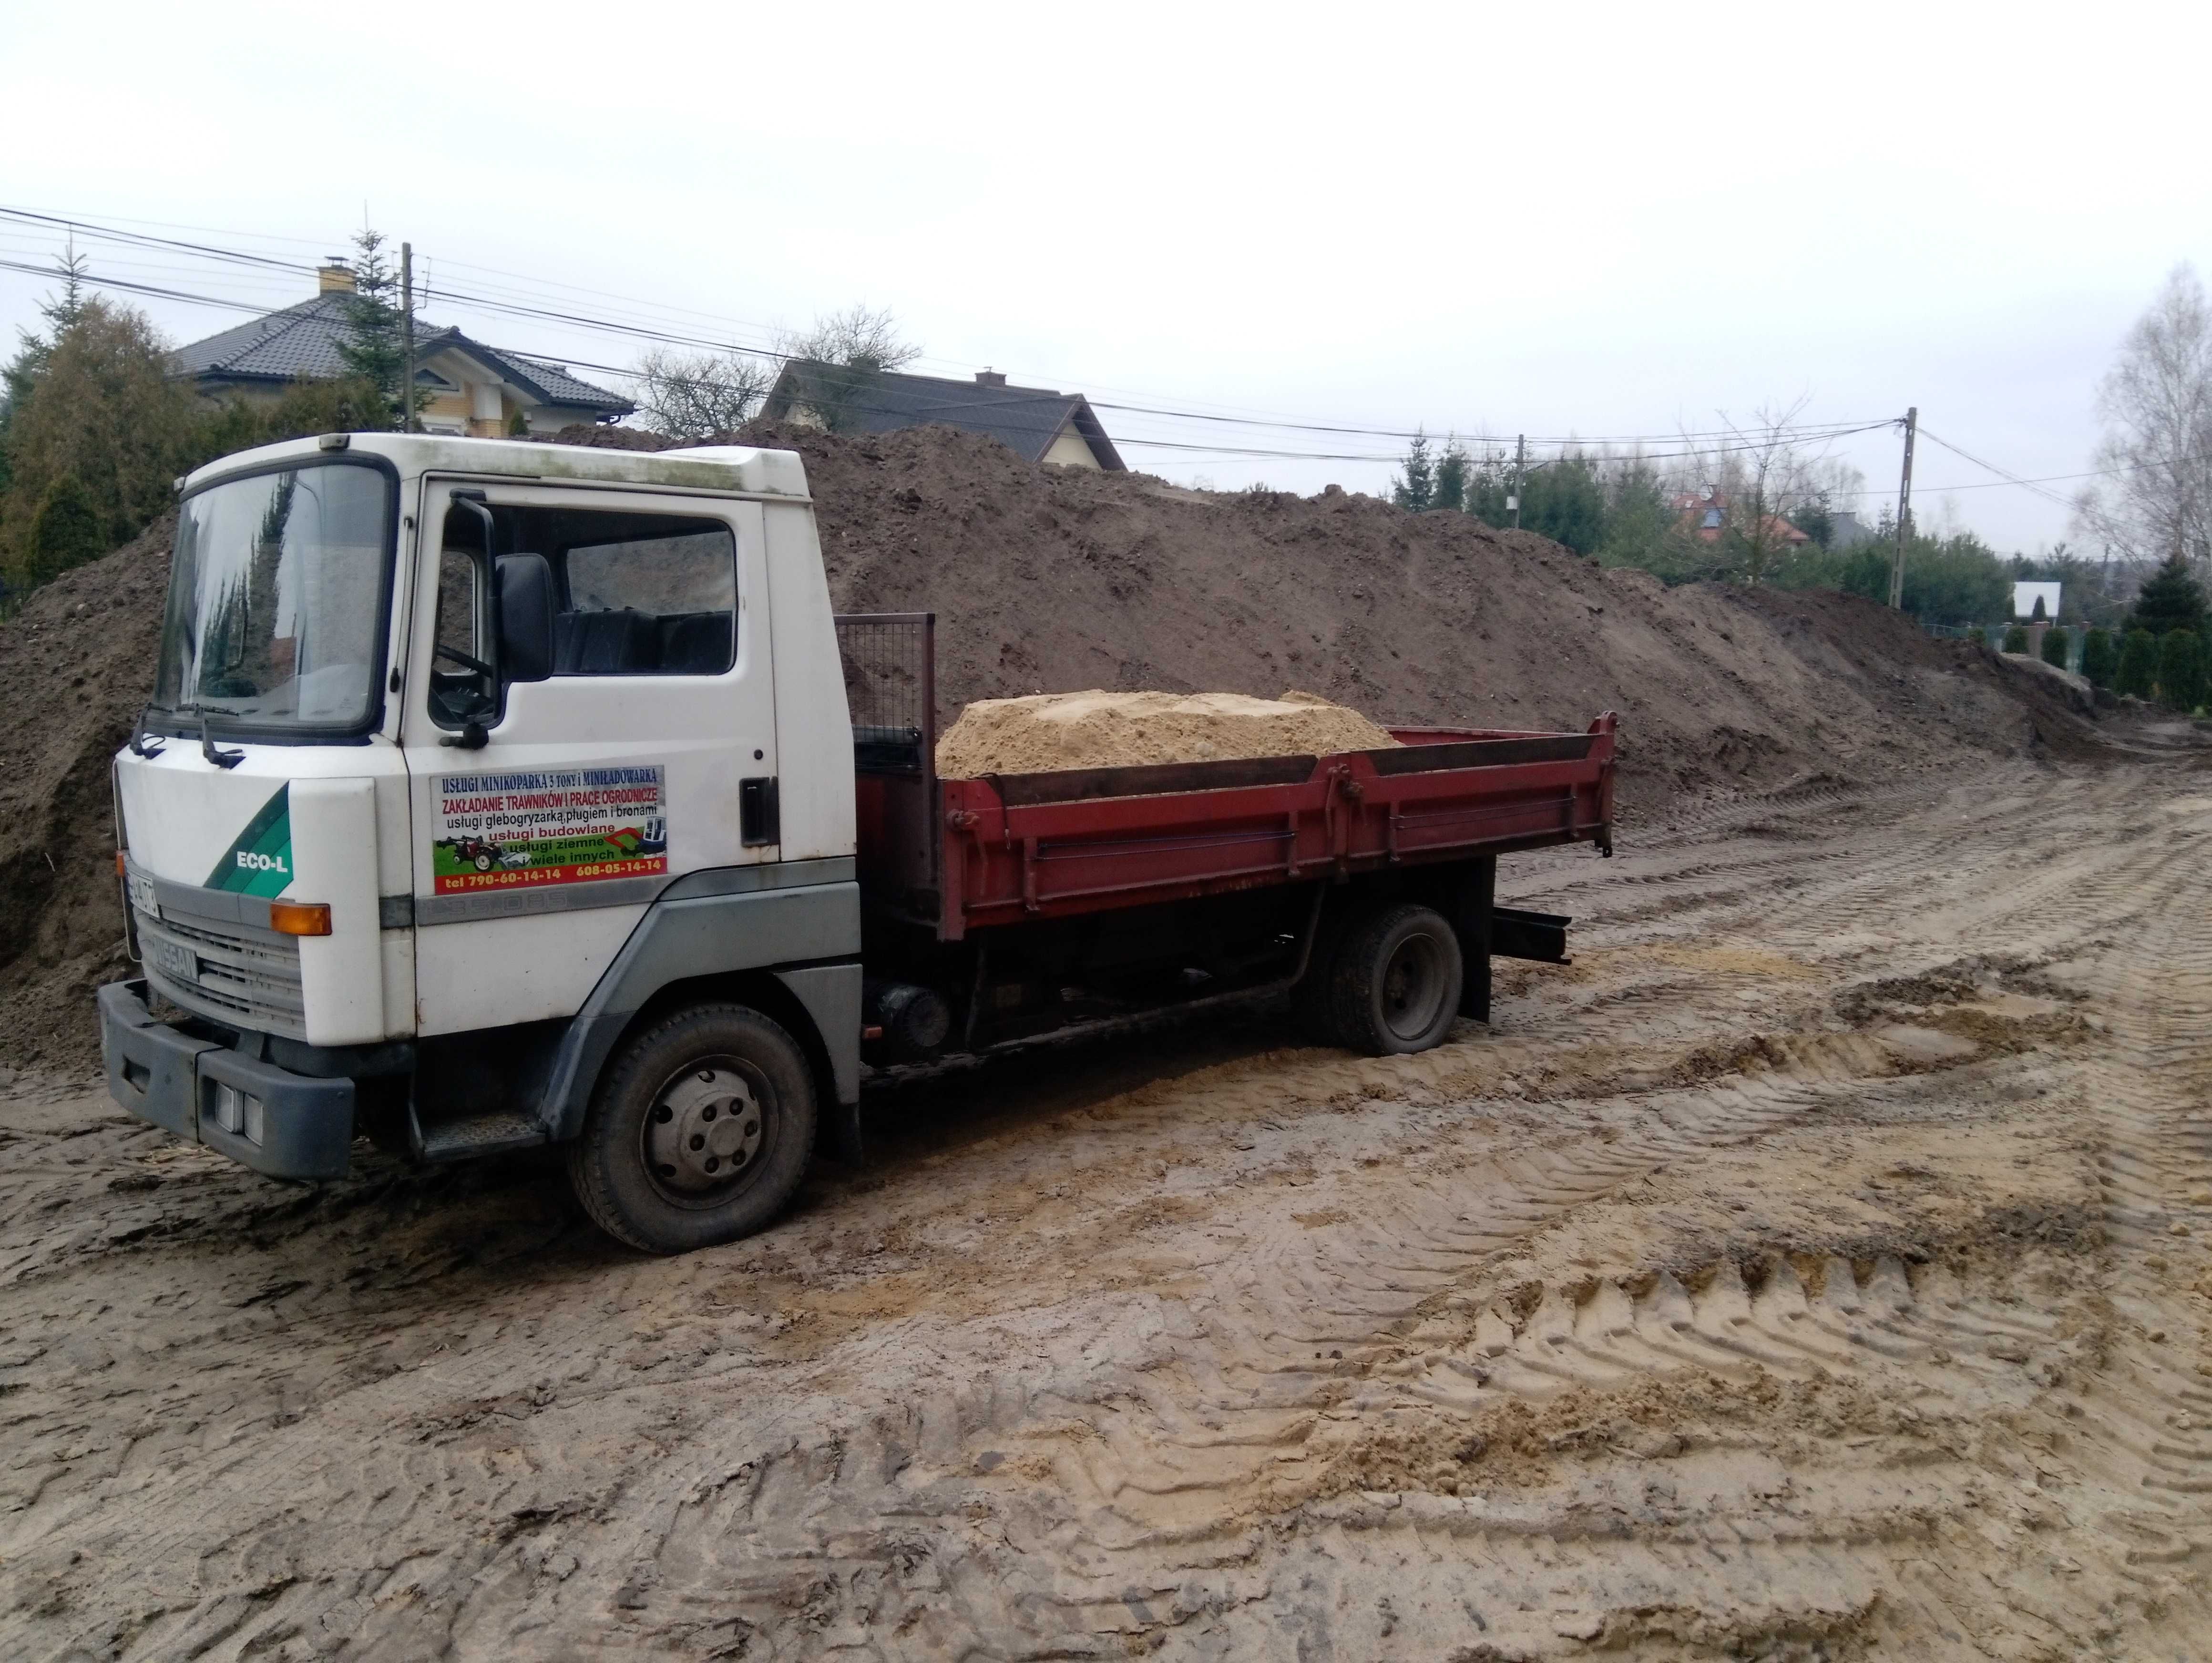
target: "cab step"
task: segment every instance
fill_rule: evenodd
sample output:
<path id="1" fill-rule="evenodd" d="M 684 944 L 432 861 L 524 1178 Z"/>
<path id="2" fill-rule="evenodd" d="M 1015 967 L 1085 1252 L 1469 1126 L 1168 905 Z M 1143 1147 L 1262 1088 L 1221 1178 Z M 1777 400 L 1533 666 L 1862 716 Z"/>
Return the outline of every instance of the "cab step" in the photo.
<path id="1" fill-rule="evenodd" d="M 548 1142 L 544 1127 L 533 1117 L 519 1112 L 503 1111 L 422 1126 L 418 1121 L 411 1124 L 416 1160 L 427 1162 L 447 1162 L 539 1146 Z"/>

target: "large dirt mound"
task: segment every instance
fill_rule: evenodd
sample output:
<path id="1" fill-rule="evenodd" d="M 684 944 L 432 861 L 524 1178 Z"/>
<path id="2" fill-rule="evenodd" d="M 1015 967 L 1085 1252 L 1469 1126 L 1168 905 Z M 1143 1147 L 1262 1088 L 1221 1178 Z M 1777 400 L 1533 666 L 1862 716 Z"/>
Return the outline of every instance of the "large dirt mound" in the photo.
<path id="1" fill-rule="evenodd" d="M 817 502 L 834 600 L 845 611 L 934 610 L 939 618 L 940 697 L 948 720 L 970 700 L 1055 691 L 1306 688 L 1386 724 L 1580 729 L 1605 709 L 1621 712 L 1622 815 L 1631 822 L 1679 796 L 1824 772 L 1884 774 L 2076 740 L 2087 730 L 2058 694 L 1978 648 L 1929 639 L 1908 618 L 1852 597 L 1662 584 L 1638 570 L 1606 570 L 1533 533 L 1496 531 L 1460 513 L 1407 514 L 1376 499 L 1332 490 L 1311 498 L 1260 490 L 1221 495 L 1182 490 L 1145 476 L 1030 466 L 990 440 L 942 428 L 851 439 L 757 424 L 739 437 L 802 453 Z"/>
<path id="2" fill-rule="evenodd" d="M 1150 691 L 1117 693 L 1088 691 L 972 702 L 937 744 L 938 773 L 950 777 L 1248 758 L 1321 754 L 1392 746 L 1399 742 L 1360 714 L 1312 696 L 1292 692 L 1278 700 L 1232 693 L 1171 694 Z"/>
<path id="3" fill-rule="evenodd" d="M 66 575 L 32 595 L 16 617 L 0 626 L 0 816 L 10 829 L 0 862 L 0 1061 L 12 1066 L 83 1067 L 98 1059 L 92 990 L 127 970 L 118 886 L 114 872 L 110 758 L 126 740 L 151 691 L 174 519 L 170 515 L 120 551 Z"/>
<path id="4" fill-rule="evenodd" d="M 1851 598 L 1693 587 L 1668 590 L 1644 573 L 1603 570 L 1534 534 L 1494 531 L 1461 514 L 1407 515 L 1382 502 L 1333 490 L 1312 499 L 1261 490 L 1221 495 L 1179 489 L 1147 477 L 1036 467 L 988 439 L 941 428 L 857 438 L 757 426 L 739 437 L 802 452 L 816 496 L 834 599 L 846 611 L 933 610 L 939 618 L 940 695 L 947 719 L 972 701 L 1056 692 L 1306 688 L 1386 724 L 1579 728 L 1607 708 L 1622 712 L 1620 817 L 1630 826 L 1680 795 L 1823 773 L 1875 778 L 2044 746 L 2086 745 L 2087 729 L 2054 689 L 1978 649 L 1928 640 L 1907 618 Z M 97 1057 L 90 990 L 121 969 L 107 771 L 150 686 L 169 536 L 167 525 L 39 592 L 0 631 L 0 804 L 12 832 L 0 868 L 0 1057 L 16 1066 L 89 1067 Z M 653 448 L 651 436 L 596 429 L 591 442 Z"/>

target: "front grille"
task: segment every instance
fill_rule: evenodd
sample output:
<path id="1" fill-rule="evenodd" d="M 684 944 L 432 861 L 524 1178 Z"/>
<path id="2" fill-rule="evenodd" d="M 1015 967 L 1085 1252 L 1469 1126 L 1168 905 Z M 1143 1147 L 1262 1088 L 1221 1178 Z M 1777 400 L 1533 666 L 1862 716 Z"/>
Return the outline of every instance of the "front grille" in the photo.
<path id="1" fill-rule="evenodd" d="M 157 917 L 134 907 L 141 953 L 149 981 L 158 991 L 183 1008 L 227 1024 L 296 1039 L 305 1039 L 304 1003 L 298 944 L 295 938 L 207 919 L 172 915 Z"/>

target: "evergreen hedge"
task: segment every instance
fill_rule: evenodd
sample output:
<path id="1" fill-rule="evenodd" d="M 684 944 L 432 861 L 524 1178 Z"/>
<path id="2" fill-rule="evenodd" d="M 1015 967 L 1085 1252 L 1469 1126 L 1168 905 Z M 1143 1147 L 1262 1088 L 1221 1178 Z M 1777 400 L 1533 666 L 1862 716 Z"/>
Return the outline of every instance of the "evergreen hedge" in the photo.
<path id="1" fill-rule="evenodd" d="M 2083 645 L 2081 673 L 2095 686 L 2108 689 L 2112 684 L 2118 661 L 2118 654 L 2111 632 L 2102 628 L 2091 628 L 2086 634 Z"/>
<path id="2" fill-rule="evenodd" d="M 2160 645 L 2158 670 L 2159 692 L 2161 702 L 2179 711 L 2191 711 L 2204 701 L 2204 671 L 2199 636 L 2194 629 L 2177 629 L 2166 633 Z"/>
<path id="3" fill-rule="evenodd" d="M 2121 650 L 2113 683 L 2116 692 L 2148 699 L 2154 689 L 2158 668 L 2159 649 L 2157 637 L 2146 629 L 2130 630 Z"/>
<path id="4" fill-rule="evenodd" d="M 2040 655 L 2044 662 L 2063 669 L 2066 668 L 2070 649 L 2070 637 L 2066 630 L 2055 625 L 2046 629 L 2041 642 Z"/>
<path id="5" fill-rule="evenodd" d="M 2025 625 L 2015 624 L 2008 628 L 2004 637 L 2002 650 L 2007 654 L 2026 654 L 2028 649 L 2028 635 Z"/>

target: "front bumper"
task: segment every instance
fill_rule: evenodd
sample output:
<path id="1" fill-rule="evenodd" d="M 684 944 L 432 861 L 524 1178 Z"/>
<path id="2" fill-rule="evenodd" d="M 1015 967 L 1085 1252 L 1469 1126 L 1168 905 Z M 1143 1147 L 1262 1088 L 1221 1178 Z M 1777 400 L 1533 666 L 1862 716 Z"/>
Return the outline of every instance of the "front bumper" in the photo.
<path id="1" fill-rule="evenodd" d="M 350 1079 L 319 1079 L 301 1075 L 156 1020 L 149 1008 L 143 979 L 107 984 L 98 990 L 103 1055 L 111 1095 L 131 1113 L 274 1178 L 313 1180 L 343 1178 L 349 1173 L 355 1121 L 355 1084 Z"/>

